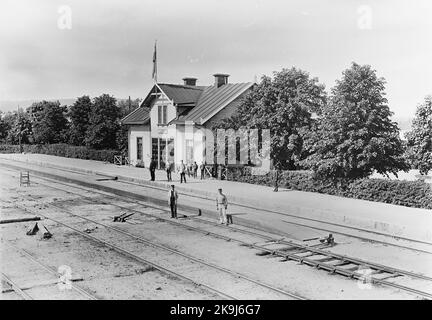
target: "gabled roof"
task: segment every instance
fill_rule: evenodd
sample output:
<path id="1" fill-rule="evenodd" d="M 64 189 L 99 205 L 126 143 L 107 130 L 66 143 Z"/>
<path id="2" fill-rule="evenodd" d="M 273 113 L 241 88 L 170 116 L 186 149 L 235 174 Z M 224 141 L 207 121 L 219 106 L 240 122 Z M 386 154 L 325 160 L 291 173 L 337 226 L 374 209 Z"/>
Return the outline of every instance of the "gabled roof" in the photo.
<path id="1" fill-rule="evenodd" d="M 200 97 L 195 107 L 187 114 L 179 117 L 175 122 L 177 123 L 185 121 L 191 121 L 199 124 L 203 124 L 237 98 L 247 90 L 253 86 L 253 83 L 249 82 L 250 83 L 228 83 L 218 88 L 214 86 L 210 86 L 206 88 Z"/>
<path id="2" fill-rule="evenodd" d="M 190 86 L 170 84 L 158 84 L 159 88 L 176 104 L 196 104 L 205 87 L 199 86 Z"/>
<path id="3" fill-rule="evenodd" d="M 247 83 L 229 83 L 219 87 L 213 86 L 192 86 L 172 84 L 166 84 L 162 83 L 154 85 L 146 97 L 142 102 L 138 108 L 122 119 L 122 123 L 128 125 L 146 124 L 150 119 L 149 111 L 152 102 L 158 95 L 163 94 L 176 105 L 181 106 L 187 106 L 191 108 L 185 111 L 170 123 L 184 123 L 184 121 L 191 121 L 198 124 L 203 124 L 254 85 L 252 82 Z"/>
<path id="4" fill-rule="evenodd" d="M 127 125 L 139 125 L 146 124 L 150 119 L 149 109 L 144 107 L 140 106 L 129 114 L 124 117 L 121 121 L 122 124 Z"/>

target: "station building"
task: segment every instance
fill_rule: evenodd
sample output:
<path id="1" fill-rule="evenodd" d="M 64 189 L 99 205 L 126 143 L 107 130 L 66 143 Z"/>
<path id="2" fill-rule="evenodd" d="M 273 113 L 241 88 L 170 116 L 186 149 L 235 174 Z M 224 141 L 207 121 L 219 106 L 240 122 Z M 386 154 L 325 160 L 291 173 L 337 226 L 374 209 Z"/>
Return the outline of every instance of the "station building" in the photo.
<path id="1" fill-rule="evenodd" d="M 255 83 L 229 83 L 227 74 L 214 74 L 214 84 L 210 86 L 196 86 L 197 78 L 183 78 L 183 85 L 175 84 L 155 83 L 139 107 L 122 119 L 122 124 L 128 125 L 128 146 L 130 163 L 134 165 L 141 164 L 148 167 L 152 158 L 156 160 L 158 169 L 164 169 L 168 160 L 177 167 L 182 159 L 185 163 L 192 163 L 196 161 L 198 165 L 205 161 L 205 138 L 204 129 L 210 129 L 214 123 L 233 114 L 239 105 L 242 99 L 252 88 Z"/>

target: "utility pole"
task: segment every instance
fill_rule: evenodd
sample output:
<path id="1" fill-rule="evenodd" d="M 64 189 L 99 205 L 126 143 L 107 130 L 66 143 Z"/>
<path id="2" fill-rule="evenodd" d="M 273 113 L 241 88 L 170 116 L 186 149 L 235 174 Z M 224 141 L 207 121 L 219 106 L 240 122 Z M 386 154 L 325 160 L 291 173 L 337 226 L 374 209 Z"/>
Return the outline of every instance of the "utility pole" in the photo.
<path id="1" fill-rule="evenodd" d="M 129 95 L 128 104 L 129 102 L 128 109 L 128 113 L 132 112 L 131 111 L 131 99 Z"/>
<path id="2" fill-rule="evenodd" d="M 21 118 L 20 115 L 19 104 L 17 109 L 18 121 L 18 133 L 19 143 L 19 147 L 20 153 L 22 153 L 21 136 L 21 120 L 20 122 Z"/>

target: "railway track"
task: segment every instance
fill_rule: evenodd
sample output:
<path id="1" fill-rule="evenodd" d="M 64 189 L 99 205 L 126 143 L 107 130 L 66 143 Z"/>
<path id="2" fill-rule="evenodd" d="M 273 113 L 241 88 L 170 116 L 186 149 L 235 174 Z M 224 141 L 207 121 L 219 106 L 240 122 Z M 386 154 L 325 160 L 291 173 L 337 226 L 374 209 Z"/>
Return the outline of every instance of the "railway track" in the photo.
<path id="1" fill-rule="evenodd" d="M 350 234 L 327 229 L 318 228 L 302 224 L 281 220 L 285 223 L 318 230 L 341 235 L 369 242 L 383 244 L 389 246 L 405 249 L 428 254 L 432 254 L 432 251 L 424 250 L 407 246 L 381 241 L 375 239 L 371 239 Z M 58 184 L 67 186 L 82 190 L 88 190 L 92 188 L 86 187 L 82 187 L 68 183 L 61 182 L 48 178 L 43 177 L 39 177 L 39 179 L 52 182 Z M 124 196 L 114 195 L 114 198 L 123 199 L 127 197 L 128 201 L 142 205 L 139 201 L 133 198 Z M 146 207 L 152 207 L 167 211 L 166 209 L 161 209 L 159 206 L 146 203 Z M 110 192 L 101 192 L 93 189 L 91 192 L 100 194 L 105 195 Z M 250 226 L 247 226 L 248 229 L 254 229 L 258 231 L 263 231 Z M 373 231 L 367 231 L 372 233 L 381 234 Z M 58 188 L 57 189 L 65 192 L 64 189 Z M 55 189 L 55 187 L 50 186 L 50 187 Z M 398 236 L 393 238 L 398 239 Z M 359 229 L 357 228 L 351 227 L 354 229 Z M 428 243 L 423 243 L 426 244 L 432 245 Z M 333 224 L 332 222 L 327 224 Z M 112 194 L 109 195 L 113 196 Z M 147 187 L 148 186 L 142 186 Z"/>
<path id="2" fill-rule="evenodd" d="M 262 211 L 296 219 L 303 220 L 307 222 L 320 224 L 322 226 L 313 226 L 309 224 L 302 223 L 284 220 L 281 221 L 286 224 L 292 225 L 333 234 L 336 235 L 340 235 L 361 240 L 385 245 L 419 252 L 428 254 L 432 254 L 432 250 L 426 250 L 409 246 L 381 240 L 368 238 L 363 236 L 356 235 L 347 231 L 343 231 L 331 228 L 333 227 L 340 228 L 344 230 L 351 230 L 374 235 L 379 237 L 388 238 L 409 243 L 413 243 L 432 247 L 432 243 L 398 236 L 391 236 L 387 234 L 376 231 L 364 229 L 316 219 L 270 210 L 259 209 Z M 144 188 L 162 191 L 167 191 L 161 187 L 141 184 L 128 181 L 118 180 L 117 183 L 122 183 L 132 185 L 136 185 Z M 87 174 L 79 171 L 56 167 L 54 168 L 57 170 L 86 176 Z M 11 169 L 19 170 L 21 169 L 18 165 L 4 164 L 8 171 L 12 171 Z M 242 204 L 235 204 L 237 206 L 255 210 L 258 209 Z M 206 197 L 198 195 L 193 195 L 193 197 L 208 200 Z M 41 176 L 39 173 L 39 178 L 47 180 L 52 180 Z M 39 172 L 36 170 L 31 170 L 36 176 Z M 181 191 L 178 194 L 183 194 Z M 191 196 L 188 194 L 184 194 L 184 195 Z M 104 176 L 108 177 L 110 176 L 106 175 Z M 130 196 L 129 199 L 133 199 Z M 246 226 L 250 228 L 254 227 Z"/>
<path id="3" fill-rule="evenodd" d="M 389 278 L 403 277 L 403 276 L 421 280 L 432 281 L 432 278 L 422 275 L 346 256 L 332 253 L 316 247 L 303 245 L 286 240 L 273 238 L 249 230 L 239 229 L 231 230 L 234 228 L 212 224 L 214 227 L 221 228 L 237 233 L 245 233 L 259 237 L 267 240 L 269 244 L 280 246 L 280 248 L 268 248 L 264 245 L 258 245 L 239 240 L 232 237 L 213 232 L 197 227 L 192 226 L 182 222 L 176 221 L 142 211 L 119 205 L 111 201 L 103 200 L 99 200 L 85 196 L 80 193 L 74 192 L 42 183 L 39 184 L 75 195 L 77 195 L 91 203 L 98 203 L 106 205 L 111 205 L 130 212 L 137 213 L 151 217 L 160 219 L 172 224 L 208 235 L 239 243 L 244 246 L 252 248 L 260 251 L 261 255 L 271 255 L 281 257 L 287 261 L 291 260 L 317 268 L 358 280 L 387 286 L 412 293 L 424 298 L 431 299 L 432 294 L 419 290 L 392 282 L 388 281 Z M 91 219 L 80 217 L 92 222 L 122 233 L 125 233 L 137 239 L 147 241 L 138 236 L 130 234 L 116 227 L 107 226 Z M 63 185 L 85 191 L 105 195 L 104 193 L 83 188 L 73 185 L 56 182 L 43 178 L 52 183 Z M 191 218 L 200 223 L 211 224 L 210 222 L 196 217 Z M 68 210 L 59 205 L 51 204 L 50 205 L 66 211 Z M 113 199 L 118 199 L 124 201 L 126 197 L 114 196 Z M 370 272 L 366 274 L 358 270 L 369 270 Z M 148 206 L 162 210 L 164 210 L 154 206 Z M 140 202 L 134 201 L 137 204 L 142 205 Z"/>
<path id="4" fill-rule="evenodd" d="M 185 262 L 188 260 L 207 267 L 213 270 L 206 273 L 217 271 L 231 276 L 231 283 L 238 283 L 240 278 L 244 282 L 242 285 L 244 290 L 257 290 L 258 287 L 260 291 L 268 291 L 267 295 L 271 298 L 273 292 L 273 297 L 278 298 L 288 297 L 292 299 L 301 300 L 305 298 L 295 294 L 275 287 L 267 284 L 259 280 L 253 279 L 242 274 L 202 260 L 189 255 L 172 248 L 155 243 L 148 240 L 115 227 L 109 226 L 100 222 L 84 217 L 72 213 L 59 206 L 51 204 L 52 206 L 62 210 L 71 216 L 77 218 L 102 226 L 105 228 L 126 236 L 155 249 L 152 253 L 145 256 L 160 256 L 162 251 L 168 252 L 170 255 L 174 254 L 183 257 Z M 128 257 L 145 264 L 150 265 L 162 272 L 166 273 L 192 283 L 196 285 L 207 289 L 227 299 L 239 299 L 231 294 L 229 294 L 217 289 L 213 286 L 205 284 L 194 279 L 193 277 L 185 275 L 162 266 L 130 251 L 100 238 L 95 237 L 59 220 L 35 210 L 30 209 L 16 203 L 9 202 L 9 204 L 29 213 L 40 215 L 87 238 L 100 243 Z"/>

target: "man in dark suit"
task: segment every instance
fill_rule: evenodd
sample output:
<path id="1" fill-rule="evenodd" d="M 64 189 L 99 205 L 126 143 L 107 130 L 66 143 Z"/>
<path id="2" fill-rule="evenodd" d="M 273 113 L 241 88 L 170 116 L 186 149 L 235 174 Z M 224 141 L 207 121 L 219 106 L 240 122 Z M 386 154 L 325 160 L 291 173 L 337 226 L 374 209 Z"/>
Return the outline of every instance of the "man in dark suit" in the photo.
<path id="1" fill-rule="evenodd" d="M 171 218 L 176 218 L 177 220 L 177 203 L 178 195 L 174 185 L 171 185 L 171 188 L 168 193 L 168 203 L 170 207 L 171 211 Z"/>
<path id="2" fill-rule="evenodd" d="M 157 166 L 156 162 L 153 157 L 150 163 L 150 164 L 149 168 L 151 177 L 151 181 L 155 181 L 155 174 L 156 166 Z"/>
<path id="3" fill-rule="evenodd" d="M 167 178 L 168 182 L 172 181 L 172 175 L 171 173 L 172 167 L 171 163 L 168 159 L 166 166 Z"/>

